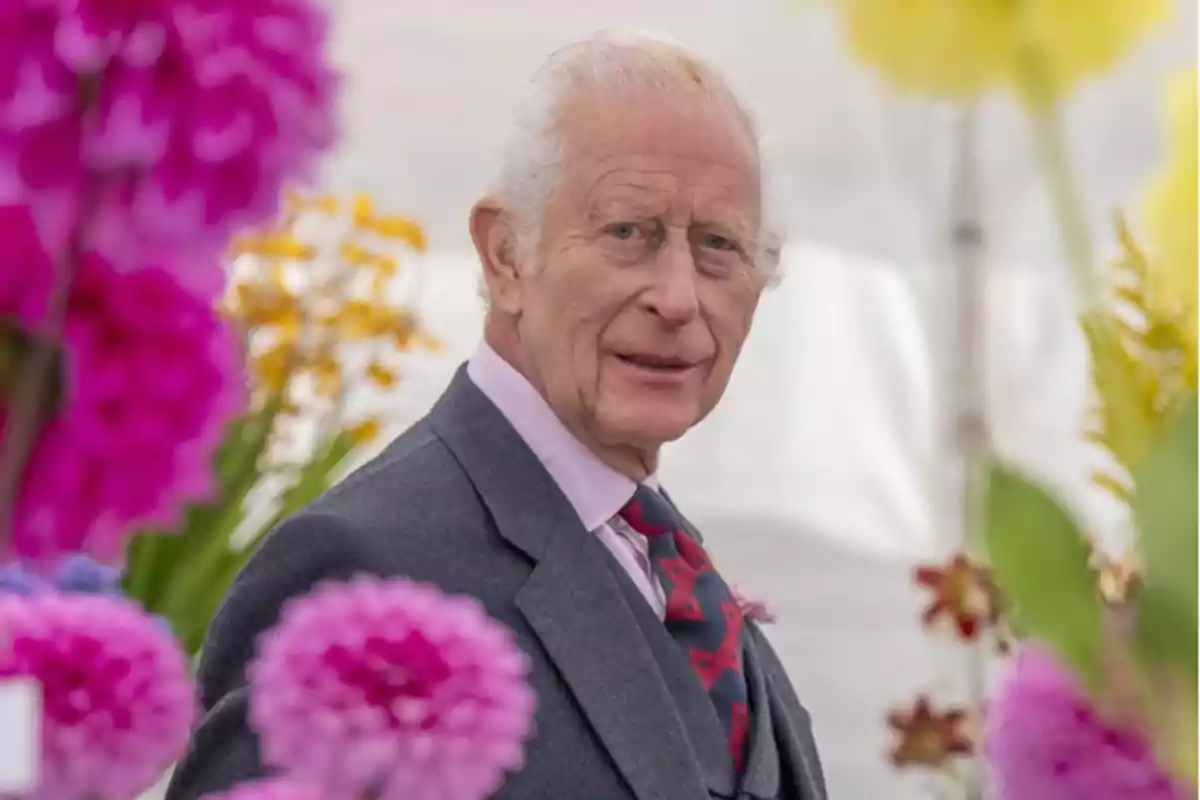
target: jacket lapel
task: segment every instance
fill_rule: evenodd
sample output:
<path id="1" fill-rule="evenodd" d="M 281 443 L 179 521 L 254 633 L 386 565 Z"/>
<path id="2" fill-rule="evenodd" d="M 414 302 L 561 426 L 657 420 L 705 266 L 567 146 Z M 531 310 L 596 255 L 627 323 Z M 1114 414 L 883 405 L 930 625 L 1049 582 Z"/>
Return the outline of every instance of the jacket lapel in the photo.
<path id="1" fill-rule="evenodd" d="M 616 580 L 606 563 L 607 553 L 595 536 L 583 528 L 575 512 L 545 469 L 500 413 L 460 368 L 448 389 L 431 414 L 432 424 L 468 475 L 493 518 L 501 536 L 535 563 L 530 577 L 517 596 L 516 605 L 555 664 L 598 737 L 639 800 L 693 800 L 706 795 L 683 725 Z"/>
<path id="2" fill-rule="evenodd" d="M 782 665 L 763 633 L 756 624 L 749 622 L 748 627 L 757 668 L 763 678 L 767 691 L 777 756 L 792 781 L 797 784 L 802 800 L 828 800 L 823 774 L 812 732 L 810 718 L 798 700 Z"/>
<path id="3" fill-rule="evenodd" d="M 709 795 L 716 798 L 732 798 L 736 796 L 737 781 L 724 732 L 712 702 L 686 656 L 664 625 L 615 561 L 609 567 L 620 583 L 632 614 L 653 657 L 685 729 L 693 757 L 704 780 Z"/>
<path id="4" fill-rule="evenodd" d="M 765 676 L 761 670 L 754 642 L 754 634 L 747 631 L 743 655 L 752 715 L 748 755 L 741 785 L 742 796 L 757 800 L 773 800 L 779 796 L 780 770 L 778 749 L 773 722 L 774 715 Z"/>

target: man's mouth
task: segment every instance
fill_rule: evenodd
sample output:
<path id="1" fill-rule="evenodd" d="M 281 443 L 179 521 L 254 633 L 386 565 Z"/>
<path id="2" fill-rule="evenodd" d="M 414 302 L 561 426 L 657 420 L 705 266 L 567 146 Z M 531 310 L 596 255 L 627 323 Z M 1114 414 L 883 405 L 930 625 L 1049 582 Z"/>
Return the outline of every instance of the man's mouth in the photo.
<path id="1" fill-rule="evenodd" d="M 682 371 L 694 366 L 694 362 L 675 356 L 669 356 L 653 354 L 633 353 L 616 353 L 617 358 L 623 362 L 640 368 L 667 372 Z"/>

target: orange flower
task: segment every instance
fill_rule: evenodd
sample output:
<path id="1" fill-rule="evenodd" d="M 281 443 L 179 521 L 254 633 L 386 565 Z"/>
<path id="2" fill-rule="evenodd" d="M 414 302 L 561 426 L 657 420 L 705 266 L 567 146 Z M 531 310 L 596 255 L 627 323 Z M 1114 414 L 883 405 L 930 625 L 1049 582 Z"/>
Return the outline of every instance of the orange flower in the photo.
<path id="1" fill-rule="evenodd" d="M 999 591 L 987 569 L 974 563 L 964 554 L 958 553 L 944 566 L 925 565 L 917 568 L 914 577 L 919 585 L 928 589 L 933 595 L 922 615 L 922 622 L 928 627 L 944 616 L 951 620 L 959 636 L 964 640 L 973 641 L 985 627 L 995 627 L 1000 620 L 1001 602 Z"/>
<path id="2" fill-rule="evenodd" d="M 897 740 L 889 755 L 891 763 L 898 768 L 917 766 L 939 769 L 945 766 L 954 756 L 972 754 L 975 746 L 967 729 L 967 711 L 960 709 L 952 709 L 942 712 L 934 710 L 928 696 L 920 695 L 910 709 L 891 711 L 887 719 L 889 727 L 897 734 Z"/>

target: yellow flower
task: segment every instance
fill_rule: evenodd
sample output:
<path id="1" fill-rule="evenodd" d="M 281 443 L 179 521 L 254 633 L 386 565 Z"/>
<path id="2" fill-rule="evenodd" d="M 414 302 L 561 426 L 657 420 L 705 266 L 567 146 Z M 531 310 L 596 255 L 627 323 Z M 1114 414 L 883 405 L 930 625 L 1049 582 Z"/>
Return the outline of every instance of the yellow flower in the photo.
<path id="1" fill-rule="evenodd" d="M 1168 110 L 1167 163 L 1149 186 L 1143 202 L 1142 213 L 1153 265 L 1151 272 L 1151 301 L 1157 310 L 1166 314 L 1178 314 L 1195 343 L 1197 284 L 1197 179 L 1197 72 L 1193 68 L 1174 77 L 1169 87 Z"/>
<path id="2" fill-rule="evenodd" d="M 1175 4 L 1169 0 L 1025 0 L 1003 4 L 1024 9 L 1018 15 L 1018 43 L 1031 46 L 1041 60 L 1048 84 L 1045 88 L 1052 97 L 1062 96 L 1083 78 L 1109 69 L 1142 38 L 1167 21 Z"/>
<path id="3" fill-rule="evenodd" d="M 321 213 L 327 215 L 332 215 L 338 212 L 340 205 L 338 198 L 332 195 L 320 195 L 312 199 L 311 206 Z"/>
<path id="4" fill-rule="evenodd" d="M 992 0 L 838 0 L 837 4 L 853 53 L 882 72 L 898 89 L 936 93 L 957 97 L 974 95 L 1001 78 L 1012 53 L 1013 40 L 1011 3 Z"/>
<path id="5" fill-rule="evenodd" d="M 898 89 L 936 94 L 961 99 L 970 98 L 995 85 L 1014 85 L 1029 99 L 1024 73 L 1029 55 L 1036 57 L 1042 83 L 1036 90 L 1042 100 L 1063 95 L 1082 77 L 1107 68 L 1155 25 L 1167 18 L 1168 0 L 917 0 L 835 0 L 853 53 L 883 73 Z"/>
<path id="6" fill-rule="evenodd" d="M 358 445 L 366 444 L 377 438 L 381 431 L 381 424 L 379 420 L 375 418 L 367 418 L 354 425 L 348 430 L 348 434 L 354 443 Z"/>
<path id="7" fill-rule="evenodd" d="M 276 231 L 260 235 L 241 236 L 234 242 L 234 254 L 239 255 L 251 255 L 271 259 L 287 259 L 295 261 L 310 261 L 316 257 L 316 248 L 298 240 L 289 232 Z"/>
<path id="8" fill-rule="evenodd" d="M 395 256 L 387 254 L 381 254 L 376 256 L 371 265 L 376 273 L 375 278 L 382 282 L 386 282 L 387 279 L 395 276 L 398 271 L 398 261 Z M 375 291 L 382 291 L 382 288 L 376 288 Z"/>
<path id="9" fill-rule="evenodd" d="M 425 341 L 411 310 L 387 301 L 394 287 L 390 279 L 398 274 L 399 244 L 418 249 L 426 245 L 424 230 L 412 218 L 376 211 L 372 198 L 364 193 L 342 202 L 332 195 L 306 195 L 288 191 L 284 216 L 276 223 L 240 237 L 234 253 L 248 256 L 236 265 L 238 277 L 222 301 L 222 309 L 244 330 L 257 404 L 281 393 L 288 406 L 280 419 L 333 415 L 340 421 L 344 409 L 329 405 L 366 384 L 389 388 L 399 384 L 402 375 L 387 365 L 387 353 L 406 350 Z M 338 238 L 319 248 L 299 238 L 300 223 L 310 215 L 334 215 L 344 227 Z M 363 364 L 350 356 L 352 342 L 364 342 L 379 350 L 379 361 Z M 364 441 L 378 434 L 379 422 L 367 420 L 345 431 L 358 434 Z M 368 246 L 357 240 L 376 236 L 393 241 Z"/>
<path id="10" fill-rule="evenodd" d="M 422 330 L 417 332 L 415 339 L 416 345 L 432 353 L 439 353 L 442 349 L 442 341 L 435 336 L 427 331 Z"/>
<path id="11" fill-rule="evenodd" d="M 364 339 L 378 336 L 387 331 L 387 311 L 368 301 L 359 299 L 348 299 L 330 319 L 330 325 L 338 328 L 343 336 L 349 339 Z"/>
<path id="12" fill-rule="evenodd" d="M 324 348 L 319 352 L 312 354 L 307 365 L 314 382 L 314 392 L 321 397 L 331 397 L 339 392 L 342 384 L 342 368 L 335 355 L 331 349 Z"/>
<path id="13" fill-rule="evenodd" d="M 356 227 L 364 228 L 369 225 L 373 214 L 373 200 L 368 194 L 360 194 L 354 197 L 351 212 L 353 223 Z"/>
<path id="14" fill-rule="evenodd" d="M 296 355 L 295 347 L 288 343 L 279 343 L 253 357 L 252 364 L 259 384 L 264 388 L 270 391 L 275 391 L 283 388 L 287 382 L 295 365 Z"/>
<path id="15" fill-rule="evenodd" d="M 424 252 L 427 247 L 427 241 L 424 229 L 418 222 L 406 217 L 394 215 L 385 215 L 373 218 L 368 226 L 371 231 L 384 238 L 401 240 L 418 252 Z"/>
<path id="16" fill-rule="evenodd" d="M 375 258 L 374 254 L 369 251 L 358 243 L 351 240 L 346 240 L 341 243 L 338 251 L 339 257 L 352 266 L 361 266 L 372 262 Z"/>
<path id="17" fill-rule="evenodd" d="M 367 366 L 367 375 L 374 383 L 383 388 L 391 387 L 397 382 L 398 377 L 395 371 L 389 367 L 379 362 L 373 362 Z"/>
<path id="18" fill-rule="evenodd" d="M 302 313 L 299 299 L 282 285 L 277 283 L 260 283 L 240 282 L 234 285 L 232 296 L 229 303 L 231 312 L 252 328 L 271 327 L 293 330 L 299 328 Z"/>

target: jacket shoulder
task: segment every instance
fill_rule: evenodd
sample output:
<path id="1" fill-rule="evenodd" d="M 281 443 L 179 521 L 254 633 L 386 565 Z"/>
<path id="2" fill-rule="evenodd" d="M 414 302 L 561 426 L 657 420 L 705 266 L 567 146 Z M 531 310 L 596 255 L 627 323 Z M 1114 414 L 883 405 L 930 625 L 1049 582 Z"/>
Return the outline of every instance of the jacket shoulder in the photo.
<path id="1" fill-rule="evenodd" d="M 449 516 L 461 524 L 463 515 L 468 514 L 477 520 L 483 512 L 483 506 L 467 474 L 449 448 L 434 432 L 426 419 L 400 435 L 371 460 L 356 469 L 311 504 L 306 512 L 338 517 L 351 526 L 372 530 L 388 523 L 407 528 L 434 523 Z"/>
<path id="2" fill-rule="evenodd" d="M 246 663 L 254 636 L 275 623 L 282 606 L 291 598 L 305 593 L 320 582 L 344 580 L 359 574 L 404 575 L 420 581 L 439 582 L 439 567 L 454 550 L 477 549 L 480 541 L 488 539 L 489 519 L 467 476 L 443 442 L 419 424 L 389 445 L 384 451 L 265 535 L 235 578 L 207 633 L 200 677 L 208 677 L 207 698 L 210 703 L 232 688 L 203 668 L 221 662 Z"/>

